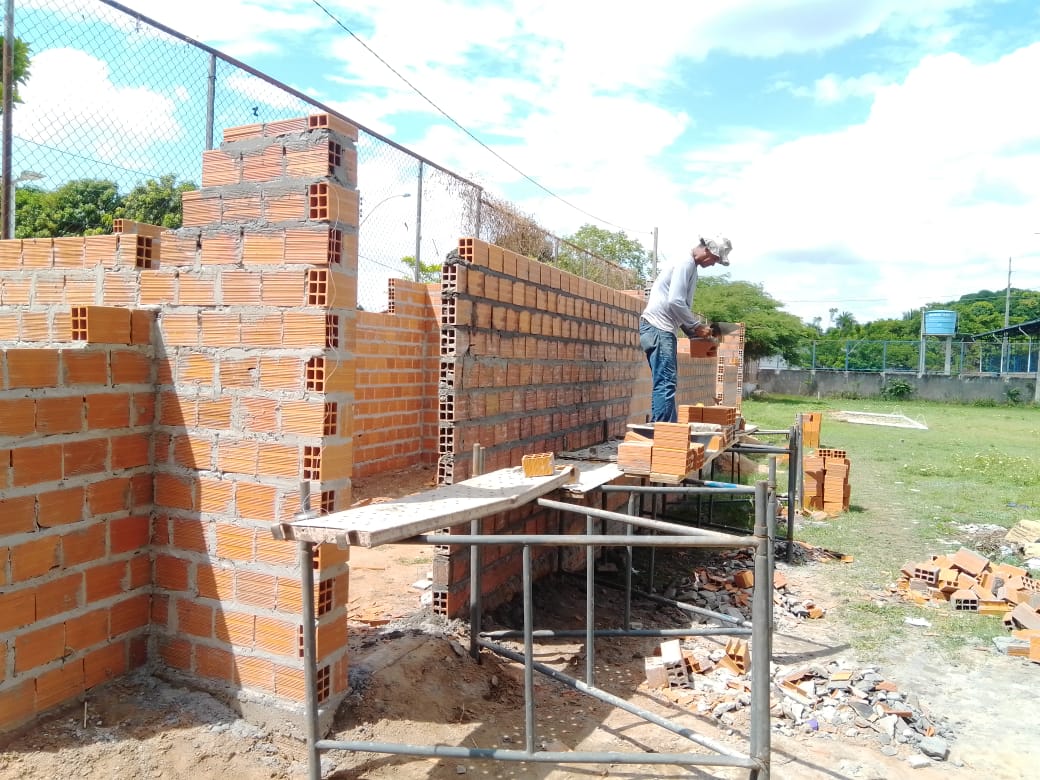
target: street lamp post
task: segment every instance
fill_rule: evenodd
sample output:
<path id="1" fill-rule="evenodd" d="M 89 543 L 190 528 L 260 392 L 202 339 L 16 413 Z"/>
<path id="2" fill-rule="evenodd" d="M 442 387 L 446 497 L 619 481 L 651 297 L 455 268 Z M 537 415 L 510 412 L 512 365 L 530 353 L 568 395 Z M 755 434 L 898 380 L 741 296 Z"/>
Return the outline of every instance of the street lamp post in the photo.
<path id="1" fill-rule="evenodd" d="M 409 192 L 401 193 L 388 196 L 376 203 L 360 221 L 358 227 L 360 228 L 375 211 L 384 203 L 395 198 L 409 198 L 413 194 Z"/>
<path id="2" fill-rule="evenodd" d="M 32 170 L 23 170 L 19 176 L 11 180 L 9 191 L 6 195 L 10 205 L 6 212 L 8 222 L 7 225 L 6 235 L 10 238 L 15 238 L 16 208 L 16 193 L 18 184 L 31 181 L 36 181 L 45 178 L 44 175 Z"/>

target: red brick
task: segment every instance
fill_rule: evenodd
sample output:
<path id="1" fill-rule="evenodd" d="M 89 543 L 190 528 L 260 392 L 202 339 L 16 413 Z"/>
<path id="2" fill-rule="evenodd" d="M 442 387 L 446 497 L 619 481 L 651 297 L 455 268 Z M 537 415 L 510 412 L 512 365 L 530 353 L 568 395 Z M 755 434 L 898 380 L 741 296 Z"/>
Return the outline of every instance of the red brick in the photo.
<path id="1" fill-rule="evenodd" d="M 148 546 L 150 533 L 149 518 L 145 516 L 132 516 L 109 520 L 110 551 L 113 555 L 132 550 L 139 550 Z"/>
<path id="2" fill-rule="evenodd" d="M 260 562 L 283 566 L 293 566 L 298 560 L 297 546 L 292 543 L 272 538 L 269 533 L 257 535 L 256 544 L 256 560 Z"/>
<path id="3" fill-rule="evenodd" d="M 188 591 L 188 575 L 189 565 L 187 560 L 160 554 L 155 558 L 155 583 L 157 587 L 168 590 L 177 591 Z"/>
<path id="4" fill-rule="evenodd" d="M 294 623 L 264 616 L 257 616 L 255 623 L 255 647 L 275 654 L 294 657 L 298 655 L 298 626 Z"/>
<path id="5" fill-rule="evenodd" d="M 39 388 L 59 386 L 59 354 L 58 350 L 40 349 L 6 349 L 5 356 L 8 368 L 8 388 Z"/>
<path id="6" fill-rule="evenodd" d="M 84 487 L 77 487 L 63 490 L 43 492 L 38 495 L 38 525 L 42 528 L 48 528 L 75 523 L 84 519 Z"/>
<path id="7" fill-rule="evenodd" d="M 61 444 L 50 444 L 41 446 L 16 448 L 11 451 L 11 464 L 13 468 L 13 485 L 17 487 L 37 485 L 41 483 L 57 481 L 62 478 L 63 470 L 63 453 Z"/>
<path id="8" fill-rule="evenodd" d="M 152 569 L 149 551 L 145 550 L 132 557 L 129 562 L 129 573 L 128 590 L 134 590 L 152 584 Z"/>
<path id="9" fill-rule="evenodd" d="M 119 677 L 126 673 L 127 669 L 126 652 L 126 644 L 122 642 L 116 642 L 87 654 L 83 659 L 84 671 L 84 685 L 86 689 Z"/>
<path id="10" fill-rule="evenodd" d="M 66 385 L 72 387 L 79 387 L 85 385 L 103 385 L 108 383 L 108 351 L 68 350 L 62 350 L 62 360 L 64 364 L 64 376 Z"/>
<path id="11" fill-rule="evenodd" d="M 39 398 L 36 403 L 36 428 L 39 433 L 44 434 L 73 433 L 81 431 L 84 423 L 83 406 L 83 396 Z"/>
<path id="12" fill-rule="evenodd" d="M 191 671 L 191 644 L 186 640 L 166 637 L 160 640 L 160 655 L 167 666 L 184 671 Z"/>
<path id="13" fill-rule="evenodd" d="M 149 452 L 149 436 L 143 433 L 123 436 L 113 437 L 111 441 L 111 458 L 113 471 L 149 465 L 150 461 Z"/>
<path id="14" fill-rule="evenodd" d="M 146 354 L 137 350 L 113 350 L 110 358 L 112 377 L 112 386 L 127 384 L 152 384 L 152 361 Z"/>
<path id="15" fill-rule="evenodd" d="M 215 400 L 199 400 L 197 407 L 197 427 L 224 430 L 231 428 L 232 398 L 222 398 Z"/>
<path id="16" fill-rule="evenodd" d="M 255 631 L 256 616 L 250 614 L 238 612 L 226 609 L 219 609 L 216 616 L 215 637 L 219 640 L 239 647 L 248 648 L 253 646 Z"/>
<path id="17" fill-rule="evenodd" d="M 213 608 L 182 598 L 177 600 L 178 632 L 208 638 L 213 636 Z"/>
<path id="18" fill-rule="evenodd" d="M 15 637 L 14 642 L 15 660 L 14 671 L 19 674 L 34 668 L 50 663 L 63 657 L 65 645 L 65 627 L 63 622 L 54 625 L 30 631 Z"/>
<path id="19" fill-rule="evenodd" d="M 205 513 L 230 514 L 232 503 L 233 483 L 225 480 L 201 479 L 199 483 L 199 510 Z"/>
<path id="20" fill-rule="evenodd" d="M 246 656 L 236 653 L 234 657 L 234 666 L 235 682 L 247 688 L 257 688 L 270 692 L 274 692 L 274 665 L 271 661 L 261 658 Z"/>
<path id="21" fill-rule="evenodd" d="M 35 529 L 36 511 L 36 499 L 34 495 L 20 497 L 0 499 L 0 537 L 12 534 L 29 532 Z"/>
<path id="22" fill-rule="evenodd" d="M 87 486 L 87 502 L 91 516 L 103 515 L 124 510 L 128 507 L 128 495 L 131 481 L 125 477 L 119 477 L 96 482 Z"/>
<path id="23" fill-rule="evenodd" d="M 110 637 L 115 638 L 134 630 L 148 625 L 150 612 L 150 597 L 146 594 L 137 594 L 112 606 L 110 610 Z"/>
<path id="24" fill-rule="evenodd" d="M 12 398 L 10 399 L 0 399 L 0 436 L 20 436 L 35 432 L 35 400 L 30 398 Z"/>
<path id="25" fill-rule="evenodd" d="M 35 588 L 30 587 L 19 591 L 11 591 L 4 593 L 0 593 L 0 632 L 6 633 L 18 628 L 32 624 L 35 620 L 36 603 Z"/>
<path id="26" fill-rule="evenodd" d="M 135 426 L 152 425 L 155 419 L 155 397 L 154 393 L 137 393 L 132 395 L 132 413 L 131 424 Z"/>
<path id="27" fill-rule="evenodd" d="M 83 575 L 78 573 L 54 580 L 37 586 L 36 599 L 36 620 L 40 621 L 75 609 L 82 603 Z"/>
<path id="28" fill-rule="evenodd" d="M 65 643 L 68 648 L 74 651 L 80 651 L 107 641 L 109 637 L 109 615 L 107 609 L 98 609 L 79 616 L 67 618 L 65 622 Z"/>
<path id="29" fill-rule="evenodd" d="M 122 593 L 127 572 L 127 564 L 123 561 L 113 563 L 106 563 L 86 570 L 86 599 L 88 604 Z"/>
<path id="30" fill-rule="evenodd" d="M 104 522 L 94 522 L 85 529 L 66 534 L 62 537 L 63 557 L 63 564 L 67 569 L 87 562 L 97 561 L 106 555 L 106 530 Z"/>
<path id="31" fill-rule="evenodd" d="M 198 595 L 203 598 L 209 598 L 225 602 L 233 600 L 235 596 L 235 574 L 233 569 L 219 568 L 202 564 L 197 566 L 196 579 Z"/>
<path id="32" fill-rule="evenodd" d="M 238 561 L 251 561 L 253 556 L 255 533 L 253 529 L 228 524 L 219 523 L 215 524 L 216 537 L 216 553 L 218 557 Z"/>
<path id="33" fill-rule="evenodd" d="M 63 469 L 65 478 L 90 474 L 95 474 L 107 471 L 107 463 L 109 447 L 109 442 L 107 438 L 94 438 L 88 440 L 73 442 L 66 442 L 63 446 Z"/>
<path id="34" fill-rule="evenodd" d="M 129 393 L 100 393 L 96 394 L 88 394 L 85 398 L 87 414 L 87 428 L 92 431 L 96 430 L 124 428 L 130 426 L 130 401 L 131 397 Z"/>
<path id="35" fill-rule="evenodd" d="M 59 565 L 60 549 L 60 537 L 53 535 L 31 540 L 10 548 L 11 574 L 13 582 L 20 582 L 43 574 Z"/>
<path id="36" fill-rule="evenodd" d="M 194 510 L 196 507 L 194 482 L 188 478 L 183 478 L 172 474 L 160 473 L 155 475 L 155 501 L 158 506 L 174 509 Z"/>
<path id="37" fill-rule="evenodd" d="M 225 650 L 200 644 L 196 648 L 196 673 L 204 677 L 230 682 L 233 680 L 233 657 L 231 653 Z"/>
<path id="38" fill-rule="evenodd" d="M 84 690 L 85 683 L 84 664 L 83 659 L 77 659 L 68 662 L 56 669 L 46 672 L 36 679 L 36 708 L 39 713 L 78 697 Z"/>
<path id="39" fill-rule="evenodd" d="M 9 688 L 0 690 L 0 730 L 9 730 L 21 725 L 32 719 L 35 713 L 35 680 L 27 680 Z"/>
<path id="40" fill-rule="evenodd" d="M 185 519 L 173 518 L 172 540 L 173 546 L 181 550 L 203 552 L 207 551 L 206 538 L 206 531 L 207 525 L 204 521 L 193 519 Z"/>
<path id="41" fill-rule="evenodd" d="M 306 688 L 303 669 L 279 665 L 275 665 L 275 693 L 280 697 L 300 702 L 304 701 L 306 697 Z"/>
<path id="42" fill-rule="evenodd" d="M 130 479 L 130 485 L 131 509 L 140 509 L 152 504 L 154 500 L 154 477 L 149 473 L 144 474 L 135 474 Z"/>
<path id="43" fill-rule="evenodd" d="M 246 571 L 239 569 L 236 574 L 236 602 L 266 609 L 274 609 L 277 603 L 276 592 L 277 578 L 271 575 L 257 572 Z"/>

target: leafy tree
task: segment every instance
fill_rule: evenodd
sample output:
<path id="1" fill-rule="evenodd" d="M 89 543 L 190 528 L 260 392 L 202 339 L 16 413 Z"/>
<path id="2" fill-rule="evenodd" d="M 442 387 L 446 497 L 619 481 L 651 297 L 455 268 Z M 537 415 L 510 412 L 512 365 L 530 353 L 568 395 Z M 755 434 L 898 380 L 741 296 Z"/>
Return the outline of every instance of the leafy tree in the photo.
<path id="1" fill-rule="evenodd" d="M 51 192 L 30 188 L 19 189 L 16 193 L 16 238 L 95 235 L 111 231 L 113 216 L 121 201 L 116 183 L 108 180 L 94 179 L 81 179 L 70 181 Z"/>
<path id="2" fill-rule="evenodd" d="M 151 179 L 137 186 L 127 194 L 120 207 L 117 208 L 115 216 L 168 228 L 179 228 L 182 224 L 182 212 L 181 197 L 184 192 L 198 189 L 194 183 L 185 181 L 178 183 L 174 174 L 165 174 L 157 180 Z"/>
<path id="3" fill-rule="evenodd" d="M 638 240 L 628 237 L 623 231 L 611 232 L 591 224 L 585 224 L 565 240 L 597 256 L 614 262 L 622 267 L 630 270 L 635 274 L 638 287 L 642 288 L 646 283 L 651 256 Z M 580 264 L 580 259 L 574 251 L 565 244 L 561 248 L 559 254 L 559 264 L 563 267 L 573 264 Z"/>
<path id="4" fill-rule="evenodd" d="M 743 322 L 745 326 L 745 356 L 749 361 L 778 354 L 792 363 L 801 361 L 801 346 L 814 332 L 794 315 L 781 310 L 782 304 L 767 293 L 761 285 L 741 281 L 733 282 L 726 275 L 699 279 L 693 309 L 716 322 Z"/>
<path id="5" fill-rule="evenodd" d="M 437 263 L 424 263 L 420 261 L 419 266 L 419 274 L 418 281 L 424 283 L 430 283 L 439 282 L 441 278 L 441 265 Z M 416 260 L 414 256 L 406 256 L 401 258 L 401 262 L 408 268 L 409 279 L 415 279 Z"/>
<path id="6" fill-rule="evenodd" d="M 19 85 L 25 86 L 30 74 L 30 68 L 29 45 L 20 39 L 15 38 L 13 49 L 13 65 L 12 72 L 14 88 L 12 98 L 13 103 L 18 104 L 22 103 L 18 90 Z M 0 47 L 4 41 L 4 36 L 0 35 Z M 1 99 L 3 86 L 0 82 L 0 97 Z M 0 113 L 2 113 L 2 104 L 0 104 Z"/>

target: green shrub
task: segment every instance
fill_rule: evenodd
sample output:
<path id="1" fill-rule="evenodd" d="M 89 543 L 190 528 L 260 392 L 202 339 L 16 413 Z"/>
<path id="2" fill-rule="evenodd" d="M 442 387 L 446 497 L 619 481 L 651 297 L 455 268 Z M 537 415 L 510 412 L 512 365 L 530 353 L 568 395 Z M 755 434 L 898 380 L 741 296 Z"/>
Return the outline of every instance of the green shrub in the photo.
<path id="1" fill-rule="evenodd" d="M 881 390 L 881 396 L 886 399 L 891 400 L 907 400 L 911 398 L 916 391 L 916 387 L 904 379 L 895 379 L 887 382 Z"/>

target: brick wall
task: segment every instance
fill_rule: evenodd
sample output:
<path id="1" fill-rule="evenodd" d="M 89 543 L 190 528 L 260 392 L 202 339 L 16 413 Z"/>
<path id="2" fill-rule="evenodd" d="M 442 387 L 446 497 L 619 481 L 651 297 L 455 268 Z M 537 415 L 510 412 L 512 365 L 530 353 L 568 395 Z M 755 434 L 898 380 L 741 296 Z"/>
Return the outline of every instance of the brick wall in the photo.
<path id="1" fill-rule="evenodd" d="M 4 466 L 0 473 L 0 637 L 0 730 L 21 725 L 40 713 L 145 662 L 151 576 L 147 543 L 153 489 L 148 468 L 153 407 L 148 347 L 130 346 L 129 314 L 122 310 L 121 327 L 106 329 L 90 317 L 90 341 L 66 349 L 5 347 L 2 356 L 0 400 L 0 449 Z M 41 291 L 58 271 L 37 274 L 30 286 Z M 50 315 L 35 310 L 24 313 L 23 322 L 45 319 Z"/>

